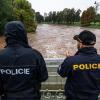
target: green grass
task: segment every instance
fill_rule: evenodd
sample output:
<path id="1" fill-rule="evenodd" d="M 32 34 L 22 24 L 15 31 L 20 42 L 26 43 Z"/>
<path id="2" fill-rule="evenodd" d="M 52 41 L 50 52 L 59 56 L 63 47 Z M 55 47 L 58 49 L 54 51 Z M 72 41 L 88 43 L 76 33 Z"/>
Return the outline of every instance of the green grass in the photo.
<path id="1" fill-rule="evenodd" d="M 96 22 L 95 24 L 93 23 L 92 22 L 90 26 L 87 27 L 92 28 L 100 29 L 100 22 Z"/>
<path id="2" fill-rule="evenodd" d="M 96 22 L 94 25 L 93 21 L 90 26 L 86 26 L 86 27 L 91 28 L 100 29 L 100 22 Z M 74 25 L 71 26 L 81 26 L 80 23 L 81 22 L 75 22 Z"/>
<path id="3" fill-rule="evenodd" d="M 92 28 L 100 29 L 100 24 L 99 26 L 93 25 L 87 27 Z"/>
<path id="4" fill-rule="evenodd" d="M 91 28 L 100 29 L 100 22 L 96 22 L 95 25 L 93 21 L 90 26 L 86 26 L 84 27 Z M 69 24 L 66 26 L 81 26 L 80 22 L 74 22 L 74 24 Z M 55 23 L 55 24 L 60 25 L 67 25 L 65 24 L 59 24 Z M 44 23 L 47 24 L 54 24 L 52 23 Z"/>
<path id="5" fill-rule="evenodd" d="M 80 26 L 80 22 L 74 22 L 74 25 L 72 26 Z"/>

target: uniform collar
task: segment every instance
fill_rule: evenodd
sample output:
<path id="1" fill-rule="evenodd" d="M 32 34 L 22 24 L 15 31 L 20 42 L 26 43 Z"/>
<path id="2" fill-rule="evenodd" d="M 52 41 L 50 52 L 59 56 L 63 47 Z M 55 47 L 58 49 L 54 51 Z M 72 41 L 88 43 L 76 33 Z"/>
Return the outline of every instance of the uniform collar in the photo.
<path id="1" fill-rule="evenodd" d="M 85 47 L 83 48 L 78 50 L 75 55 L 82 54 L 97 54 L 97 49 L 93 47 Z"/>

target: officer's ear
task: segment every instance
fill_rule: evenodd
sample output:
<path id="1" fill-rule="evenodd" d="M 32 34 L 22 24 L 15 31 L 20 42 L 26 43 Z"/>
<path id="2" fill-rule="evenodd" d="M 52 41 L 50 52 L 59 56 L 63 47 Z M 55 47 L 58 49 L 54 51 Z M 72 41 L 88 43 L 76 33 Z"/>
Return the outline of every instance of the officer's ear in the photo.
<path id="1" fill-rule="evenodd" d="M 80 48 L 83 48 L 84 46 L 84 44 L 80 43 Z"/>
<path id="2" fill-rule="evenodd" d="M 77 41 L 77 48 L 79 49 L 83 48 L 83 44 L 81 42 Z"/>

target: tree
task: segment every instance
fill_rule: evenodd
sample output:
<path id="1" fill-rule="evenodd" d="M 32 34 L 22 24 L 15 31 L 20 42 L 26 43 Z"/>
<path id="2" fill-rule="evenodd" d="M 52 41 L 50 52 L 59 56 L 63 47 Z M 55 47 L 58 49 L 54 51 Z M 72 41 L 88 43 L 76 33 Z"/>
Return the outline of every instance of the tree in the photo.
<path id="1" fill-rule="evenodd" d="M 36 21 L 39 23 L 44 22 L 44 17 L 39 13 L 41 12 L 36 12 Z"/>
<path id="2" fill-rule="evenodd" d="M 67 24 L 74 24 L 75 18 L 75 9 L 74 8 L 70 9 L 66 8 L 63 10 L 64 22 Z"/>
<path id="3" fill-rule="evenodd" d="M 88 15 L 88 14 L 86 10 L 84 11 L 83 12 L 81 18 L 81 25 L 84 26 L 89 26 L 90 22 L 89 24 Z"/>
<path id="4" fill-rule="evenodd" d="M 26 26 L 26 30 L 29 32 L 35 32 L 37 24 L 36 25 L 35 12 L 32 8 L 30 3 L 26 0 L 14 0 L 13 5 L 13 19 L 22 21 L 25 25 Z"/>
<path id="5" fill-rule="evenodd" d="M 54 23 L 63 24 L 69 24 L 67 25 L 72 24 L 74 24 L 75 21 L 78 22 L 80 21 L 80 14 L 81 10 L 80 9 L 76 10 L 74 8 L 70 9 L 66 8 L 62 11 L 57 11 L 59 12 L 52 11 L 54 12 L 49 12 L 48 16 L 45 18 L 45 22 L 53 23 L 56 24 Z"/>
<path id="6" fill-rule="evenodd" d="M 62 23 L 63 21 L 63 12 L 61 11 L 59 12 L 57 12 L 57 17 L 56 15 L 57 19 L 56 20 L 58 24 Z"/>
<path id="7" fill-rule="evenodd" d="M 4 34 L 3 33 L 4 26 L 6 22 L 10 20 L 12 16 L 12 11 L 11 0 L 0 0 L 0 35 Z"/>
<path id="8" fill-rule="evenodd" d="M 90 7 L 85 11 L 83 11 L 81 18 L 81 25 L 84 26 L 89 26 L 91 23 L 92 22 L 95 20 L 95 8 L 94 7 Z"/>
<path id="9" fill-rule="evenodd" d="M 87 12 L 89 16 L 88 15 L 88 20 L 91 22 L 89 23 L 94 22 L 96 13 L 95 10 L 95 8 L 91 6 L 91 8 L 90 6 L 87 10 Z"/>
<path id="10" fill-rule="evenodd" d="M 53 23 L 56 23 L 56 11 L 53 11 L 52 18 Z"/>
<path id="11" fill-rule="evenodd" d="M 70 11 L 70 15 L 69 16 L 70 20 L 70 24 L 74 24 L 75 20 L 75 9 L 73 7 Z"/>
<path id="12" fill-rule="evenodd" d="M 82 10 L 78 9 L 75 14 L 75 22 L 79 22 L 80 20 L 80 15 L 81 11 Z"/>
<path id="13" fill-rule="evenodd" d="M 51 12 L 49 12 L 48 16 L 48 20 L 49 22 L 53 22 L 52 15 L 53 17 L 53 13 Z"/>

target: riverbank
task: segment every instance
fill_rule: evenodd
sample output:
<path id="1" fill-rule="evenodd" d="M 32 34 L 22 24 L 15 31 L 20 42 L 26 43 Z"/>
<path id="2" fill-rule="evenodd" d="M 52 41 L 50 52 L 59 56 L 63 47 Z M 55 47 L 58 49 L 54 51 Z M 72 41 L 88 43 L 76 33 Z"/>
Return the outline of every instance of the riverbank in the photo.
<path id="1" fill-rule="evenodd" d="M 80 23 L 81 22 L 74 22 L 74 24 L 68 24 L 62 23 L 64 24 L 52 23 L 41 23 L 44 24 L 57 25 L 61 25 L 72 26 L 76 27 L 77 26 L 82 27 Z M 87 28 L 100 29 L 100 22 L 96 22 L 98 23 L 93 24 L 95 23 L 91 23 L 91 25 L 89 26 L 85 26 L 82 28 Z"/>
<path id="2" fill-rule="evenodd" d="M 98 23 L 93 24 L 95 23 L 91 23 L 91 25 L 87 27 L 90 28 L 100 29 L 100 22 L 96 22 Z"/>

